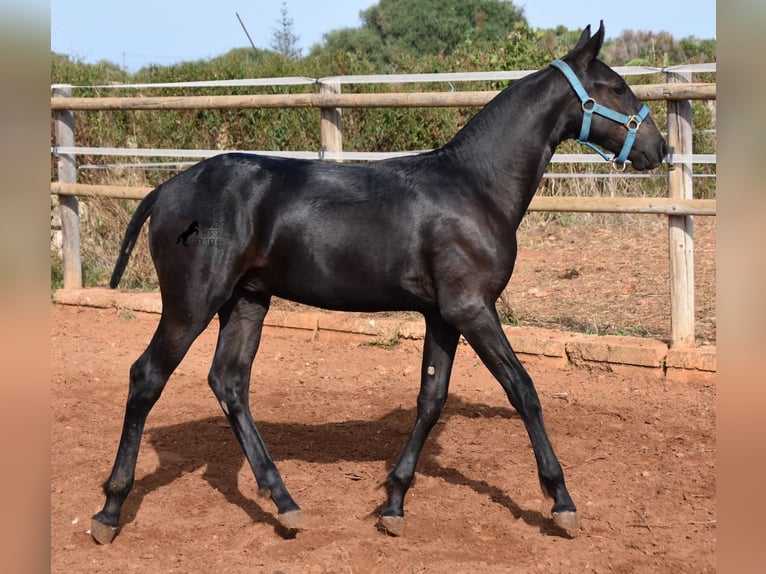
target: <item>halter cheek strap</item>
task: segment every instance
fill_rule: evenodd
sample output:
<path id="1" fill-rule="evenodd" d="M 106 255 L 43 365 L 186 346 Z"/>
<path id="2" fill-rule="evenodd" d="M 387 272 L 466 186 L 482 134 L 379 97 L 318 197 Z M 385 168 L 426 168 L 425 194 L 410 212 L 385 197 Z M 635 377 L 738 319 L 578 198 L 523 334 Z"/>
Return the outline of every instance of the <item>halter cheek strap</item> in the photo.
<path id="1" fill-rule="evenodd" d="M 581 102 L 583 113 L 583 119 L 580 134 L 577 141 L 593 149 L 606 160 L 616 165 L 622 165 L 624 170 L 625 162 L 635 140 L 637 132 L 642 122 L 649 115 L 649 107 L 644 103 L 637 114 L 629 116 L 611 109 L 598 103 L 588 95 L 581 83 L 568 64 L 561 60 L 555 60 L 550 65 L 563 73 L 576 93 Z M 627 130 L 625 141 L 619 154 L 611 158 L 599 148 L 589 141 L 590 130 L 593 114 L 597 114 L 623 125 Z"/>

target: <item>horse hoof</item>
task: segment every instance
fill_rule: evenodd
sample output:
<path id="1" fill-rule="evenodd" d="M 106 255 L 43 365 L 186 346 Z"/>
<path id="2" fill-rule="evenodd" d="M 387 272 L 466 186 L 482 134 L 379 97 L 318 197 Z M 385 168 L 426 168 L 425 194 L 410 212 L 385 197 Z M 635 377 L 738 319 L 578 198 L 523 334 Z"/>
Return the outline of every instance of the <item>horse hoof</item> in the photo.
<path id="1" fill-rule="evenodd" d="M 402 536 L 404 529 L 404 517 L 400 516 L 393 516 L 383 515 L 379 517 L 379 524 L 385 532 L 392 536 Z"/>
<path id="2" fill-rule="evenodd" d="M 104 545 L 111 543 L 116 535 L 118 528 L 115 526 L 109 526 L 93 518 L 91 522 L 91 528 L 90 530 L 92 538 L 98 543 Z"/>
<path id="3" fill-rule="evenodd" d="M 304 518 L 301 510 L 292 510 L 284 513 L 278 514 L 277 518 L 280 524 L 285 528 L 289 530 L 298 530 L 302 528 L 304 524 Z"/>
<path id="4" fill-rule="evenodd" d="M 552 514 L 554 522 L 556 525 L 567 530 L 577 530 L 579 527 L 579 523 L 577 513 L 573 511 L 563 511 L 561 512 L 553 512 Z"/>

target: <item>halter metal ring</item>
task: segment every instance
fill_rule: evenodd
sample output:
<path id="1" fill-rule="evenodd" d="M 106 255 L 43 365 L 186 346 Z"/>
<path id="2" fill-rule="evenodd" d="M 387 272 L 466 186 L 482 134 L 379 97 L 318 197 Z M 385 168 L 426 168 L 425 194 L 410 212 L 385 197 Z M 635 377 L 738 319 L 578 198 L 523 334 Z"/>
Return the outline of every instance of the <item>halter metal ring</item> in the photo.
<path id="1" fill-rule="evenodd" d="M 629 130 L 638 130 L 642 122 L 637 116 L 633 115 L 627 119 L 624 125 Z"/>
<path id="2" fill-rule="evenodd" d="M 588 98 L 582 101 L 581 105 L 583 110 L 586 111 L 591 111 L 595 108 L 596 104 L 596 101 L 592 98 Z"/>
<path id="3" fill-rule="evenodd" d="M 612 159 L 611 163 L 612 167 L 615 171 L 620 172 L 620 173 L 625 172 L 627 166 L 627 162 L 619 162 L 615 159 Z"/>

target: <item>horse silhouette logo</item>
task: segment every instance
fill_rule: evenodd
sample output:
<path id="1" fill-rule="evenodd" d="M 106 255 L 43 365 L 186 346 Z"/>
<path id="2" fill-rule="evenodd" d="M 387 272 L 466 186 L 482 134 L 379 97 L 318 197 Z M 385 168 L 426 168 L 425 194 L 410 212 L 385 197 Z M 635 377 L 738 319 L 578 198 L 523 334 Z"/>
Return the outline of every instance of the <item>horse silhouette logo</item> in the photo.
<path id="1" fill-rule="evenodd" d="M 185 246 L 188 246 L 187 240 L 191 235 L 199 233 L 199 221 L 193 221 L 184 232 L 179 235 L 177 239 L 176 244 L 181 243 Z"/>

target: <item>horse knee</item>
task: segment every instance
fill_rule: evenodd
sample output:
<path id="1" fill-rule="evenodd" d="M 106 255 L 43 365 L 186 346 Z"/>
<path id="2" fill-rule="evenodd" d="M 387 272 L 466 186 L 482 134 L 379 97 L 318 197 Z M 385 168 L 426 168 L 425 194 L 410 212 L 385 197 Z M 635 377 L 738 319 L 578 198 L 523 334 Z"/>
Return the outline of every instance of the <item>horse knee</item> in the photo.
<path id="1" fill-rule="evenodd" d="M 447 385 L 437 381 L 431 381 L 423 384 L 417 398 L 417 406 L 419 415 L 428 419 L 439 416 L 446 402 L 448 394 Z"/>
<path id="2" fill-rule="evenodd" d="M 244 377 L 231 373 L 224 373 L 217 369 L 212 369 L 208 377 L 208 383 L 224 412 L 227 416 L 239 414 L 245 407 L 247 383 Z"/>
<path id="3" fill-rule="evenodd" d="M 510 403 L 522 417 L 525 421 L 538 421 L 542 419 L 542 406 L 534 387 L 531 385 L 525 385 L 520 388 L 513 388 L 507 393 Z"/>
<path id="4" fill-rule="evenodd" d="M 430 394 L 426 395 L 422 394 L 418 396 L 417 403 L 418 412 L 422 417 L 430 418 L 434 416 L 438 416 L 441 412 L 446 402 L 447 397 L 447 393 L 440 393 L 438 394 Z"/>

